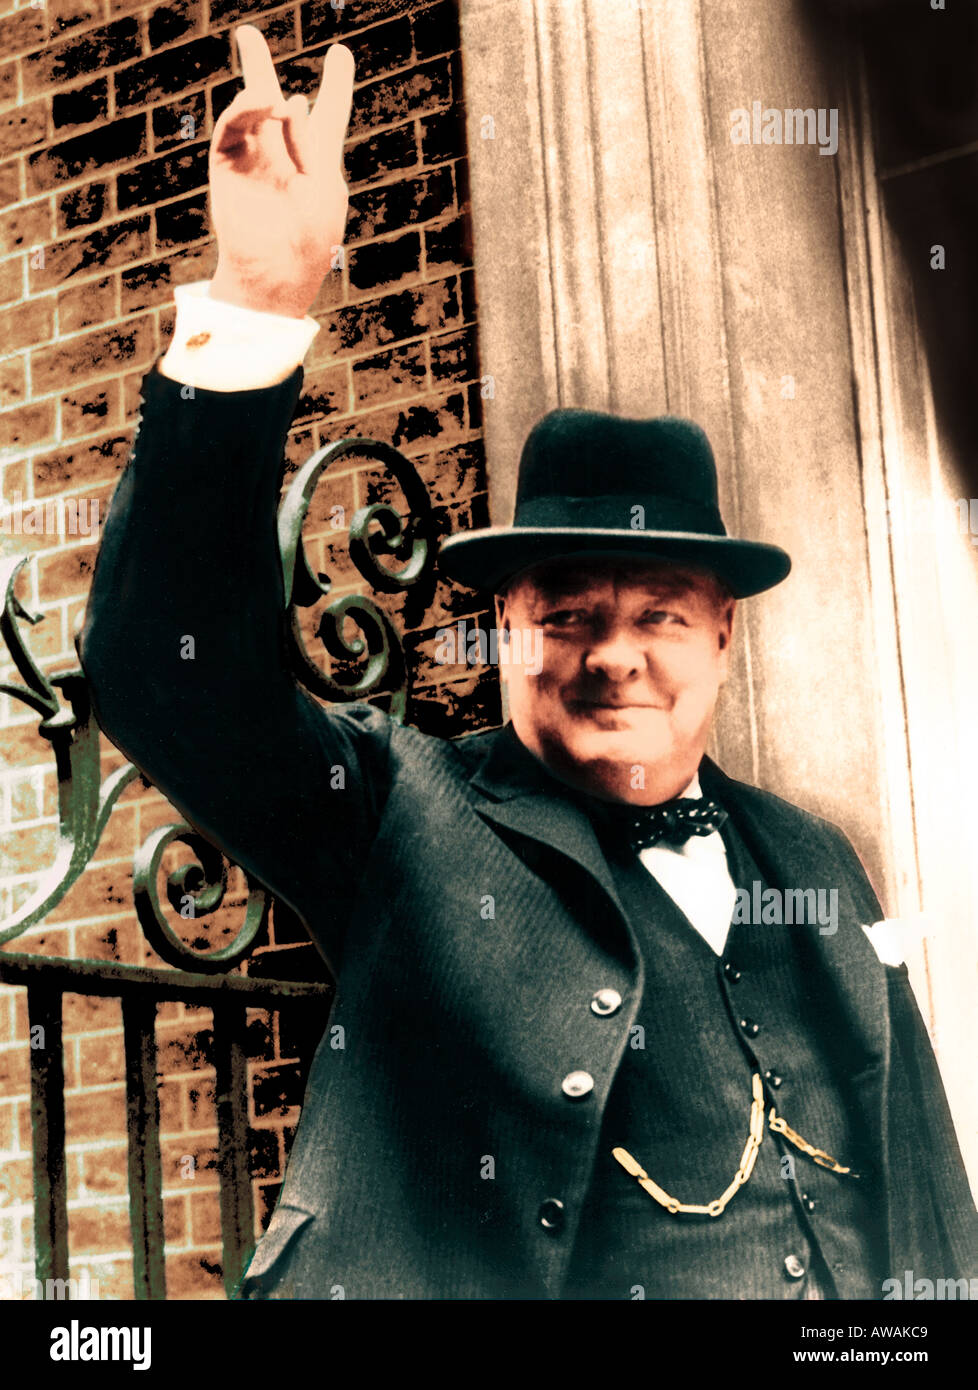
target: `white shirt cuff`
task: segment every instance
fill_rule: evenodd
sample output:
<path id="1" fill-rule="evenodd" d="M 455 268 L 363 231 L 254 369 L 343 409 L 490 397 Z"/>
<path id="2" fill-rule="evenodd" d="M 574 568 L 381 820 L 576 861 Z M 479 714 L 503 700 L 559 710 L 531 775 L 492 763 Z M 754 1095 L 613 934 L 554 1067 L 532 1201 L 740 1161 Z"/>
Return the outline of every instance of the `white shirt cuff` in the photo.
<path id="1" fill-rule="evenodd" d="M 288 378 L 301 363 L 320 327 L 310 316 L 299 319 L 250 309 L 209 297 L 209 281 L 201 281 L 175 288 L 176 318 L 171 345 L 159 364 L 162 374 L 186 385 L 222 392 L 258 389 L 278 384 Z"/>

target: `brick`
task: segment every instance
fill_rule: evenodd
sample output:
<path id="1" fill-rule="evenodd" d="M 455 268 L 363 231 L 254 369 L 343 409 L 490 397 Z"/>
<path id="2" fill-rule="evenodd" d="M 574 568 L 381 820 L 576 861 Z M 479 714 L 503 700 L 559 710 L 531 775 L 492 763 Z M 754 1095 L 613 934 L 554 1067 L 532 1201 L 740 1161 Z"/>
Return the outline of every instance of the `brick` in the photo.
<path id="1" fill-rule="evenodd" d="M 85 25 L 102 18 L 102 0 L 56 0 L 56 14 L 51 15 L 51 31 L 56 38 L 63 32 Z M 110 18 L 114 16 L 110 8 Z"/>
<path id="2" fill-rule="evenodd" d="M 302 1082 L 299 1066 L 282 1064 L 255 1071 L 252 1093 L 254 1116 L 259 1119 L 275 1115 L 287 1115 L 302 1102 Z"/>
<path id="3" fill-rule="evenodd" d="M 462 326 L 459 290 L 456 277 L 449 277 L 359 304 L 340 308 L 328 317 L 312 346 L 307 361 L 312 364 L 345 352 L 369 352 L 401 340 L 417 337 L 432 330 Z"/>
<path id="4" fill-rule="evenodd" d="M 123 469 L 130 446 L 130 435 L 122 433 L 109 433 L 99 439 L 77 444 L 33 459 L 34 487 L 35 496 L 42 497 L 68 490 L 90 492 L 96 485 L 115 480 Z"/>
<path id="5" fill-rule="evenodd" d="M 102 1196 L 126 1196 L 128 1189 L 128 1160 L 126 1148 L 117 1144 L 78 1154 L 81 1195 Z M 104 1131 L 100 1128 L 80 1131 L 86 1138 L 94 1134 L 100 1134 Z M 115 1092 L 111 1102 L 113 1112 L 116 1107 Z"/>
<path id="6" fill-rule="evenodd" d="M 118 316 L 118 285 L 116 276 L 109 276 L 93 281 L 88 281 L 76 287 L 62 291 L 58 296 L 58 322 L 61 336 L 109 322 Z"/>
<path id="7" fill-rule="evenodd" d="M 107 425 L 118 424 L 121 412 L 119 383 L 114 380 L 85 387 L 63 396 L 60 403 L 61 435 L 62 439 L 74 439 L 105 429 Z"/>
<path id="8" fill-rule="evenodd" d="M 190 86 L 228 76 L 230 71 L 230 56 L 228 38 L 209 35 L 177 47 L 160 52 L 117 73 L 115 79 L 117 110 L 121 112 L 143 103 L 181 94 Z"/>
<path id="9" fill-rule="evenodd" d="M 205 238 L 209 235 L 207 195 L 204 193 L 159 207 L 155 210 L 156 244 L 159 250 L 166 250 Z"/>
<path id="10" fill-rule="evenodd" d="M 296 421 L 324 417 L 331 414 L 347 412 L 350 408 L 350 396 L 349 377 L 344 366 L 328 368 L 319 372 L 308 369 L 304 378 L 302 392 L 295 415 Z"/>
<path id="11" fill-rule="evenodd" d="M 456 443 L 466 431 L 465 397 L 460 391 L 447 396 L 432 397 L 421 403 L 382 409 L 372 412 L 358 421 L 359 428 L 367 437 L 385 439 L 408 455 L 431 448 L 433 444 L 444 446 Z"/>
<path id="12" fill-rule="evenodd" d="M 56 198 L 56 226 L 59 234 L 99 222 L 111 214 L 111 181 L 100 180 L 70 189 Z"/>
<path id="13" fill-rule="evenodd" d="M 334 9 L 328 0 L 306 0 L 300 8 L 303 39 L 306 44 L 340 37 L 342 29 L 347 24 L 362 27 L 379 20 L 391 19 L 400 14 L 409 11 L 417 4 L 417 0 L 357 0 L 356 6 L 340 7 Z"/>
<path id="14" fill-rule="evenodd" d="M 70 1213 L 69 1230 L 69 1249 L 73 1256 L 96 1254 L 130 1248 L 132 1239 L 127 1205 L 116 1207 L 99 1204 L 91 1207 L 73 1208 Z"/>
<path id="15" fill-rule="evenodd" d="M 346 232 L 348 242 L 372 239 L 405 226 L 424 222 L 456 211 L 454 187 L 449 166 L 443 166 L 412 178 L 359 191 L 351 196 Z"/>
<path id="16" fill-rule="evenodd" d="M 413 15 L 412 20 L 416 53 L 419 59 L 457 50 L 460 45 L 459 18 L 456 4 L 442 1 Z"/>
<path id="17" fill-rule="evenodd" d="M 211 26 L 238 21 L 249 15 L 254 16 L 260 15 L 262 11 L 271 8 L 267 0 L 211 0 L 209 12 Z"/>
<path id="18" fill-rule="evenodd" d="M 417 395 L 427 386 L 427 365 L 424 343 L 416 343 L 392 349 L 353 363 L 354 410 L 384 399 L 391 400 L 399 397 Z"/>
<path id="19" fill-rule="evenodd" d="M 14 257 L 0 263 L 0 305 L 20 298 L 24 291 L 24 257 Z"/>
<path id="20" fill-rule="evenodd" d="M 474 326 L 470 326 L 458 332 L 430 338 L 431 375 L 433 383 L 469 381 L 479 375 L 477 334 Z"/>
<path id="21" fill-rule="evenodd" d="M 141 158 L 147 153 L 146 118 L 143 114 L 124 120 L 115 120 L 91 132 L 74 137 L 28 157 L 27 166 L 27 183 L 30 192 L 39 192 L 125 162 Z"/>
<path id="22" fill-rule="evenodd" d="M 212 133 L 207 113 L 206 92 L 199 91 L 167 104 L 156 107 L 151 111 L 151 122 L 153 135 L 154 151 L 158 153 L 175 146 L 182 147 L 194 141 L 206 138 Z"/>
<path id="23" fill-rule="evenodd" d="M 63 1013 L 63 1021 L 66 1034 L 83 1033 L 120 1027 L 121 1020 L 121 1007 L 119 1001 L 94 995 L 66 994 L 64 998 Z"/>
<path id="24" fill-rule="evenodd" d="M 350 292 L 364 293 L 382 288 L 393 288 L 398 282 L 410 277 L 417 278 L 421 268 L 421 234 L 414 230 L 401 236 L 350 249 L 347 257 Z"/>
<path id="25" fill-rule="evenodd" d="M 155 50 L 168 44 L 174 43 L 200 31 L 202 8 L 201 0 L 169 0 L 168 4 L 157 5 L 152 8 L 148 17 L 148 36 L 151 49 Z"/>
<path id="26" fill-rule="evenodd" d="M 19 158 L 0 165 L 0 207 L 9 207 L 11 203 L 18 201 L 21 195 L 21 172 L 22 162 Z"/>
<path id="27" fill-rule="evenodd" d="M 270 15 L 256 16 L 251 23 L 262 32 L 273 57 L 295 52 L 298 44 L 296 16 L 293 10 L 289 9 Z M 235 45 L 234 59 L 236 68 L 241 67 Z"/>
<path id="28" fill-rule="evenodd" d="M 187 1244 L 189 1228 L 189 1219 L 186 1197 L 165 1197 L 163 1203 L 164 1237 L 166 1249 Z"/>
<path id="29" fill-rule="evenodd" d="M 94 1085 L 125 1082 L 125 1071 L 122 1032 L 83 1038 L 79 1042 L 79 1071 L 84 1085 Z"/>
<path id="30" fill-rule="evenodd" d="M 42 99 L 25 105 L 20 105 L 0 116 L 0 159 L 5 158 L 19 151 L 28 149 L 44 140 L 47 132 L 47 115 L 46 104 Z"/>
<path id="31" fill-rule="evenodd" d="M 365 134 L 382 125 L 393 125 L 409 117 L 425 113 L 452 100 L 451 68 L 448 58 L 438 58 L 400 73 L 379 79 L 356 89 L 351 117 L 351 135 Z"/>
<path id="32" fill-rule="evenodd" d="M 17 405 L 26 399 L 27 392 L 26 375 L 26 360 L 24 355 L 6 356 L 0 360 L 0 406 L 4 409 Z"/>
<path id="33" fill-rule="evenodd" d="M 49 240 L 52 234 L 52 203 L 50 197 L 37 201 L 29 202 L 0 215 L 0 253 L 5 255 L 19 248 L 37 246 Z"/>
<path id="34" fill-rule="evenodd" d="M 0 52 L 12 56 L 26 52 L 45 43 L 48 38 L 48 21 L 42 9 L 23 8 L 0 19 Z"/>
<path id="35" fill-rule="evenodd" d="M 52 123 L 56 133 L 74 127 L 84 126 L 108 117 L 108 79 L 103 77 L 83 87 L 63 92 L 55 92 L 51 98 Z"/>
<path id="36" fill-rule="evenodd" d="M 211 1297 L 218 1298 L 223 1296 L 221 1248 L 218 1244 L 211 1252 L 176 1252 L 167 1258 L 167 1297 L 172 1300 L 197 1299 Z"/>
<path id="37" fill-rule="evenodd" d="M 0 311 L 0 341 L 4 346 L 4 350 L 12 352 L 19 348 L 45 342 L 54 335 L 54 296 L 48 296 L 42 299 L 30 300 Z"/>
<path id="38" fill-rule="evenodd" d="M 53 401 L 34 403 L 0 413 L 0 449 L 8 448 L 22 450 L 50 441 L 55 435 L 56 421 Z"/>
<path id="39" fill-rule="evenodd" d="M 51 46 L 22 60 L 22 78 L 24 95 L 33 95 L 51 86 L 72 81 L 81 73 L 94 73 L 140 56 L 141 46 L 138 21 L 134 18 L 124 18 L 101 28 L 88 31 Z"/>
<path id="40" fill-rule="evenodd" d="M 458 217 L 442 225 L 424 228 L 425 258 L 428 269 L 460 268 L 472 264 L 472 250 L 469 240 L 469 226 L 466 218 Z"/>
<path id="41" fill-rule="evenodd" d="M 17 94 L 17 64 L 12 61 L 0 65 L 0 102 L 6 102 L 16 100 Z"/>
<path id="42" fill-rule="evenodd" d="M 427 166 L 462 157 L 466 152 L 466 137 L 464 123 L 461 112 L 455 106 L 430 115 L 419 121 L 421 157 L 421 162 Z"/>
<path id="43" fill-rule="evenodd" d="M 29 267 L 31 288 L 33 292 L 63 284 L 67 281 L 84 279 L 106 268 L 127 263 L 150 254 L 151 243 L 149 214 L 140 217 L 108 224 L 80 237 L 74 237 L 45 248 L 45 262 L 42 268 Z"/>
<path id="44" fill-rule="evenodd" d="M 412 39 L 409 19 L 405 16 L 390 23 L 373 28 L 367 33 L 357 36 L 344 37 L 343 43 L 353 53 L 355 64 L 355 81 L 360 84 L 410 63 L 412 58 Z M 321 80 L 324 58 L 329 45 L 323 44 L 312 48 L 306 47 L 301 55 L 281 65 L 278 70 L 280 83 L 286 95 L 298 92 L 311 96 L 317 92 Z"/>
<path id="45" fill-rule="evenodd" d="M 345 177 L 352 190 L 359 184 L 374 182 L 392 173 L 416 169 L 420 162 L 413 123 L 408 123 L 367 138 L 346 144 L 344 158 Z"/>
<path id="46" fill-rule="evenodd" d="M 155 325 L 151 316 L 147 315 L 117 328 L 88 333 L 33 354 L 31 367 L 34 389 L 39 395 L 75 385 L 98 376 L 108 374 L 125 366 L 148 365 L 156 351 Z"/>
<path id="47" fill-rule="evenodd" d="M 132 170 L 117 176 L 117 204 L 120 212 L 138 206 L 145 206 L 206 185 L 208 153 L 207 145 L 202 143 L 187 150 L 179 150 L 144 163 Z"/>
<path id="48" fill-rule="evenodd" d="M 175 254 L 165 259 L 152 261 L 121 273 L 121 311 L 125 314 L 155 305 L 170 303 L 175 286 L 207 278 L 212 271 L 214 257 L 211 247 L 207 246 Z M 166 335 L 163 329 L 161 338 Z"/>

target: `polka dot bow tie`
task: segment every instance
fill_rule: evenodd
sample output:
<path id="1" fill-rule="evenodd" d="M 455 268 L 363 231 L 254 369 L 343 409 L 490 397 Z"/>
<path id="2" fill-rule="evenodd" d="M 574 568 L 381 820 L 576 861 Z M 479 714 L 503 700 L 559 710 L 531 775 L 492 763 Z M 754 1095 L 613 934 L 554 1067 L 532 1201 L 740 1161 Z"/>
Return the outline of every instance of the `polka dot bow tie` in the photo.
<path id="1" fill-rule="evenodd" d="M 679 846 L 693 836 L 705 836 L 720 828 L 727 818 L 727 814 L 716 802 L 700 798 L 676 798 L 658 805 L 647 807 L 629 806 L 623 817 L 624 828 L 633 849 L 637 852 L 660 843 Z"/>

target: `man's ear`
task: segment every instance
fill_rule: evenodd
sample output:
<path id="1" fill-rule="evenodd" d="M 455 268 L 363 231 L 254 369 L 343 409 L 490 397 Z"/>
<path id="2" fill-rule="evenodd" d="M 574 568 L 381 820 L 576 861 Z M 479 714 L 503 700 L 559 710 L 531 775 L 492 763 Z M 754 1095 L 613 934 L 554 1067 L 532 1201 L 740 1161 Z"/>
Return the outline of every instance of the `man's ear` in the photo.
<path id="1" fill-rule="evenodd" d="M 507 606 L 507 602 L 505 593 L 497 593 L 494 597 L 497 630 L 502 631 L 508 631 L 510 624 L 506 611 Z"/>
<path id="2" fill-rule="evenodd" d="M 726 680 L 729 672 L 729 662 L 732 644 L 733 629 L 736 606 L 736 601 L 731 597 L 723 606 L 719 622 L 718 643 L 721 656 L 721 683 Z"/>

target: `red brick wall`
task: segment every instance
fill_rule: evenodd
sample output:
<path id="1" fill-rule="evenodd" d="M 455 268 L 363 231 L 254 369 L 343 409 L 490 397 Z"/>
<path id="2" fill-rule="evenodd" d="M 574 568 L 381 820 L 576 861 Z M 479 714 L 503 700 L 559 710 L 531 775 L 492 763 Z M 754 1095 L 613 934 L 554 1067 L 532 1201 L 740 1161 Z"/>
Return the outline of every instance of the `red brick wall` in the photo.
<path id="1" fill-rule="evenodd" d="M 246 17 L 265 31 L 287 92 L 313 92 L 326 44 L 341 36 L 357 57 L 357 83 L 346 163 L 351 192 L 346 264 L 329 278 L 313 311 L 322 327 L 307 361 L 305 389 L 289 445 L 289 474 L 320 444 L 354 433 L 390 441 L 418 462 L 444 531 L 487 521 L 475 296 L 466 214 L 466 173 L 456 10 L 447 1 L 351 0 L 335 10 L 326 0 L 254 6 L 234 0 L 53 0 L 37 9 L 0 0 L 0 499 L 6 508 L 39 499 L 76 498 L 98 503 L 103 518 L 132 435 L 142 374 L 167 345 L 174 286 L 210 276 L 216 257 L 206 218 L 206 155 L 213 122 L 240 85 L 230 26 Z M 126 1197 L 125 1106 L 119 1002 L 70 995 L 64 1002 L 71 1272 L 98 1278 L 101 1296 L 132 1297 L 132 1261 Z M 210 1013 L 172 1002 L 159 1008 L 158 1029 L 169 1296 L 221 1296 Z M 177 819 L 160 794 L 138 782 L 121 797 L 89 869 L 48 918 L 8 949 L 158 964 L 133 919 L 132 853 L 154 827 Z M 0 922 L 24 897 L 56 848 L 57 796 L 51 755 L 27 706 L 0 695 Z M 0 989 L 0 1296 L 19 1296 L 15 1277 L 32 1275 L 30 1132 L 25 992 Z M 268 1219 L 297 1118 L 304 1043 L 289 1018 L 255 1012 L 251 1016 L 251 1161 L 259 1220 Z M 441 587 L 423 618 L 399 600 L 381 600 L 406 623 L 415 693 L 408 718 L 442 735 L 499 720 L 496 682 L 486 672 L 439 666 L 432 659 L 434 628 L 480 607 L 470 594 Z M 73 624 L 82 612 L 97 545 L 82 535 L 16 534 L 12 519 L 0 551 L 37 556 L 21 577 L 21 594 L 44 618 L 30 633 L 31 649 L 46 672 L 73 665 Z M 330 506 L 351 510 L 392 491 L 373 467 L 351 458 L 318 497 L 305 533 L 313 568 L 329 570 L 337 594 L 363 585 L 345 554 L 345 535 L 326 525 Z M 289 973 L 311 973 L 304 935 L 280 913 L 259 953 L 290 951 Z M 232 893 L 208 939 L 239 923 L 241 895 Z M 123 760 L 104 740 L 102 777 Z M 15 676 L 0 647 L 0 682 Z"/>

